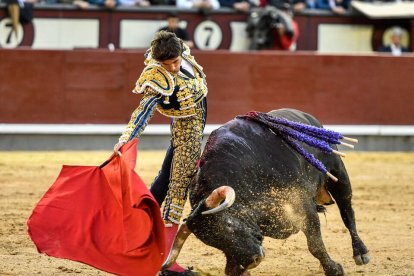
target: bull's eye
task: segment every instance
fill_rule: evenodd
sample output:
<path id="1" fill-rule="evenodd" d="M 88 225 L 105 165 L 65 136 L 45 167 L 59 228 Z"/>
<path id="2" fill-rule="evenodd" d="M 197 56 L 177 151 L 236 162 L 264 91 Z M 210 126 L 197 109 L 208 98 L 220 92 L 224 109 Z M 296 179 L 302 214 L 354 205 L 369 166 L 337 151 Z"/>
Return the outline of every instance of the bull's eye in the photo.
<path id="1" fill-rule="evenodd" d="M 232 218 L 228 218 L 225 223 L 226 229 L 229 233 L 234 233 L 243 229 L 242 225 L 240 223 L 237 219 Z"/>
<path id="2" fill-rule="evenodd" d="M 233 223 L 232 219 L 228 218 L 226 221 L 226 228 L 229 230 L 233 231 L 234 225 L 234 221 Z"/>

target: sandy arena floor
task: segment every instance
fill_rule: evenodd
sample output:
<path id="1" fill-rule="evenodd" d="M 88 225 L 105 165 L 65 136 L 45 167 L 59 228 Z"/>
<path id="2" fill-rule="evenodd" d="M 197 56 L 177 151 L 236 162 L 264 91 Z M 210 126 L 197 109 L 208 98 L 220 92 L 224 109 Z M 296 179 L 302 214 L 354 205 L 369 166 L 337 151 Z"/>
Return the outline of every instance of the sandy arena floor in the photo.
<path id="1" fill-rule="evenodd" d="M 353 202 L 357 220 L 357 226 L 361 237 L 370 250 L 372 260 L 367 266 L 356 266 L 353 260 L 350 237 L 340 218 L 336 205 L 329 206 L 326 216 L 320 215 L 325 245 L 332 258 L 342 264 L 348 275 L 414 275 L 414 153 L 368 153 L 350 152 L 344 160 L 353 184 L 354 196 Z M 109 275 L 84 264 L 50 257 L 37 252 L 27 233 L 26 221 L 35 205 L 57 176 L 62 164 L 95 165 L 102 163 L 111 152 L 0 152 L 0 275 L 61 275 L 70 274 L 93 275 Z M 269 239 L 265 239 L 266 257 L 258 267 L 251 271 L 252 275 L 323 275 L 318 262 L 308 251 L 304 235 L 300 233 L 289 238 L 285 241 Z M 180 263 L 191 266 L 207 275 L 223 275 L 225 261 L 222 253 L 201 243 L 191 235 L 185 245 L 179 258 Z M 150 183 L 157 172 L 163 159 L 163 152 L 144 151 L 139 153 L 137 170 L 146 183 Z"/>

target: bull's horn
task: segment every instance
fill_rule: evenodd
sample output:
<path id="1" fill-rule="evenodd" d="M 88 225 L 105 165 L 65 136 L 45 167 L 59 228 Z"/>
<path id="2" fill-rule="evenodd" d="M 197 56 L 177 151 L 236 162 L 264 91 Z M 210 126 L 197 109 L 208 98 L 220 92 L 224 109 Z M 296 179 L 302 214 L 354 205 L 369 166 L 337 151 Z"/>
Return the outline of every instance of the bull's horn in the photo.
<path id="1" fill-rule="evenodd" d="M 214 208 L 209 210 L 202 212 L 202 215 L 214 214 L 223 210 L 230 207 L 234 202 L 235 200 L 235 192 L 233 188 L 229 186 L 221 186 L 213 191 L 208 197 L 206 200 L 206 206 L 209 208 Z M 223 199 L 225 201 L 218 206 L 217 206 Z"/>
<path id="2" fill-rule="evenodd" d="M 168 256 L 164 262 L 162 266 L 162 270 L 164 270 L 168 268 L 176 261 L 185 241 L 187 238 L 191 233 L 186 224 L 187 223 L 182 223 L 184 224 L 181 224 L 174 240 L 174 242 Z"/>

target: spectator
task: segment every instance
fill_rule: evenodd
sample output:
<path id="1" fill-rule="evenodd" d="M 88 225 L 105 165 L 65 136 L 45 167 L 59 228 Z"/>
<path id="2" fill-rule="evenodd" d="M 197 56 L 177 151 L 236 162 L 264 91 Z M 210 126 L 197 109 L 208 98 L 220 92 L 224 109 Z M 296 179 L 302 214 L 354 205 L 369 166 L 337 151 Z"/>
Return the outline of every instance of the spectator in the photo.
<path id="1" fill-rule="evenodd" d="M 286 50 L 290 50 L 292 51 L 296 49 L 296 42 L 299 36 L 299 24 L 293 19 L 294 13 L 303 11 L 306 7 L 306 0 L 260 0 L 260 5 L 270 16 L 270 20 L 271 24 L 267 23 L 262 23 L 263 27 L 269 25 L 267 32 L 266 39 L 259 44 L 253 43 L 250 48 L 253 49 L 265 49 Z M 262 21 L 266 21 L 266 15 L 262 15 L 263 17 Z"/>
<path id="2" fill-rule="evenodd" d="M 135 6 L 146 7 L 151 5 L 151 2 L 147 0 L 119 0 L 119 5 L 122 6 Z"/>
<path id="3" fill-rule="evenodd" d="M 249 0 L 219 0 L 220 6 L 223 7 L 227 7 L 235 9 L 236 11 L 245 12 L 249 12 L 249 11 L 252 6 L 256 6 Z"/>
<path id="4" fill-rule="evenodd" d="M 277 8 L 278 9 L 290 12 L 292 11 L 294 12 L 298 12 L 303 11 L 306 7 L 306 0 L 260 0 L 261 6 L 266 5 L 272 6 Z"/>
<path id="5" fill-rule="evenodd" d="M 88 0 L 89 4 L 96 5 L 101 7 L 105 7 L 111 9 L 112 9 L 119 5 L 119 0 Z"/>
<path id="6" fill-rule="evenodd" d="M 289 14 L 276 8 L 273 6 L 265 6 L 267 7 L 252 9 L 252 10 L 247 23 L 246 30 L 248 34 L 248 37 L 252 39 L 252 42 L 250 46 L 250 50 L 272 49 L 277 50 L 294 50 L 296 46 L 296 42 L 299 36 L 299 30 L 297 22 L 295 22 Z"/>
<path id="7" fill-rule="evenodd" d="M 189 9 L 193 8 L 203 10 L 211 10 L 220 8 L 220 4 L 218 0 L 176 0 L 176 7 L 178 8 Z"/>
<path id="8" fill-rule="evenodd" d="M 399 27 L 393 27 L 391 31 L 390 43 L 386 45 L 382 45 L 378 50 L 380 52 L 389 52 L 393 55 L 395 56 L 399 56 L 403 53 L 406 52 L 410 52 L 408 48 L 403 46 L 402 43 L 403 32 L 401 28 Z"/>
<path id="9" fill-rule="evenodd" d="M 189 38 L 188 31 L 187 33 L 186 29 L 180 27 L 179 24 L 180 20 L 176 12 L 170 12 L 167 16 L 167 26 L 161 28 L 157 31 L 168 31 L 176 34 L 176 36 L 182 40 L 191 48 L 195 45 L 194 44 Z"/>
<path id="10" fill-rule="evenodd" d="M 8 12 L 12 22 L 12 31 L 17 38 L 18 33 L 18 29 L 20 22 L 20 8 L 19 4 L 17 0 L 6 0 L 6 1 Z"/>
<path id="11" fill-rule="evenodd" d="M 44 2 L 48 4 L 70 4 L 75 5 L 74 0 L 41 0 Z"/>
<path id="12" fill-rule="evenodd" d="M 94 5 L 102 7 L 105 7 L 109 9 L 113 9 L 120 4 L 119 0 L 74 0 L 73 4 L 78 7 L 82 9 L 86 9 L 89 8 L 90 5 Z"/>
<path id="13" fill-rule="evenodd" d="M 316 0 L 306 0 L 306 8 L 309 9 L 315 9 L 316 7 Z"/>
<path id="14" fill-rule="evenodd" d="M 32 13 L 33 9 L 33 7 L 36 1 L 34 0 L 6 0 L 5 2 L 7 5 L 8 12 L 12 22 L 12 32 L 17 38 L 18 32 L 18 28 L 20 23 L 25 24 L 29 23 L 32 21 L 33 17 Z"/>
<path id="15" fill-rule="evenodd" d="M 342 14 L 346 13 L 349 7 L 350 0 L 316 0 L 316 9 L 319 9 L 330 10 L 334 13 L 338 14 Z"/>

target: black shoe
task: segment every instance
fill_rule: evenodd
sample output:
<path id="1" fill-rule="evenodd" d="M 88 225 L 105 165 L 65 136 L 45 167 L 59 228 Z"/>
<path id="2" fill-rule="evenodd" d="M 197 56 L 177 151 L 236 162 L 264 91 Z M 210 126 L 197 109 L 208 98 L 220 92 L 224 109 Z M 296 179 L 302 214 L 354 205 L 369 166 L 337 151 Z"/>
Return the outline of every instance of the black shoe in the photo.
<path id="1" fill-rule="evenodd" d="M 159 276 L 199 276 L 200 274 L 200 273 L 193 271 L 193 267 L 189 267 L 183 272 L 178 272 L 167 270 L 160 271 Z"/>

